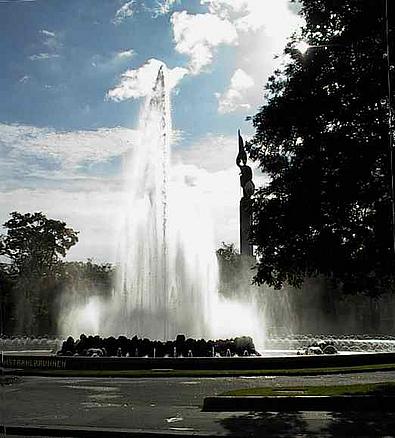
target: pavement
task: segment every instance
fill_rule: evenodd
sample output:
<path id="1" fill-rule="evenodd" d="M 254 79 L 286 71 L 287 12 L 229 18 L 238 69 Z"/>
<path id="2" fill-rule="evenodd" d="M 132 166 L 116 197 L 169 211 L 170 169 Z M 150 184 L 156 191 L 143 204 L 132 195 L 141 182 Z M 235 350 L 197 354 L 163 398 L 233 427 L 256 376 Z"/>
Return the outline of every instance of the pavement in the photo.
<path id="1" fill-rule="evenodd" d="M 304 377 L 291 376 L 206 378 L 68 378 L 20 377 L 17 381 L 2 387 L 0 396 L 1 424 L 8 426 L 29 427 L 43 427 L 41 436 L 53 436 L 50 428 L 58 428 L 57 436 L 88 436 L 80 430 L 125 432 L 124 436 L 141 436 L 147 433 L 159 436 L 181 435 L 222 436 L 314 436 L 395 436 L 395 414 L 389 413 L 349 412 L 345 413 L 325 412 L 260 412 L 256 413 L 236 412 L 201 412 L 204 397 L 217 395 L 230 390 L 253 387 L 351 384 L 356 383 L 377 383 L 395 380 L 395 371 L 369 373 Z M 25 436 L 20 432 L 15 429 L 13 436 Z"/>

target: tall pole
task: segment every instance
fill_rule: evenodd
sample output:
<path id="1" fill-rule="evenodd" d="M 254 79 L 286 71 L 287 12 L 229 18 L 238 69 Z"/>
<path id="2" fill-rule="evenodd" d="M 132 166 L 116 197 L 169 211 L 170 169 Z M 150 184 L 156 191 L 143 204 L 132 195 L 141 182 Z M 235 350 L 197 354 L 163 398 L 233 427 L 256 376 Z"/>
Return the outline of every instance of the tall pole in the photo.
<path id="1" fill-rule="evenodd" d="M 394 147 L 393 128 L 394 130 L 393 118 L 392 95 L 392 89 L 391 74 L 392 70 L 391 57 L 390 36 L 389 7 L 389 0 L 385 0 L 385 11 L 386 33 L 386 48 L 387 70 L 387 74 L 388 102 L 387 101 L 388 109 L 388 119 L 389 141 L 390 160 L 391 172 L 391 193 L 392 215 L 392 238 L 394 257 L 395 255 L 395 178 Z"/>

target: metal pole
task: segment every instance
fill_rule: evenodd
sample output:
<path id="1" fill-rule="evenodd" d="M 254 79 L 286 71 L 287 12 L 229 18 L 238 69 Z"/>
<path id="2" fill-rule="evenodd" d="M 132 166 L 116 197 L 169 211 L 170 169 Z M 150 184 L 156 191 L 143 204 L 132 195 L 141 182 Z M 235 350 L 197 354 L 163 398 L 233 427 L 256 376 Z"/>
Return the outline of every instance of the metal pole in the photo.
<path id="1" fill-rule="evenodd" d="M 392 234 L 394 257 L 395 255 L 395 191 L 394 156 L 393 119 L 392 96 L 391 69 L 392 71 L 391 59 L 390 36 L 389 9 L 389 0 L 386 0 L 385 4 L 385 8 L 386 32 L 386 47 L 387 69 L 388 105 L 388 119 L 389 141 L 390 158 L 391 170 L 391 192 L 392 214 Z"/>

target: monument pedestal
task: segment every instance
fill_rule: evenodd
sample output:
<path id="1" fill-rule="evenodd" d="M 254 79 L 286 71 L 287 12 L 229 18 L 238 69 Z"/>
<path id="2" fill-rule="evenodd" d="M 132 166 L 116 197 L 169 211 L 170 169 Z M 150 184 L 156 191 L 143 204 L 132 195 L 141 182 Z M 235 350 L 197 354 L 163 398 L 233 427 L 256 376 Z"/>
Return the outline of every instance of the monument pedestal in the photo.
<path id="1" fill-rule="evenodd" d="M 253 256 L 253 247 L 249 241 L 249 235 L 252 221 L 252 217 L 251 206 L 252 202 L 250 198 L 243 197 L 240 201 L 240 254 L 251 257 Z"/>

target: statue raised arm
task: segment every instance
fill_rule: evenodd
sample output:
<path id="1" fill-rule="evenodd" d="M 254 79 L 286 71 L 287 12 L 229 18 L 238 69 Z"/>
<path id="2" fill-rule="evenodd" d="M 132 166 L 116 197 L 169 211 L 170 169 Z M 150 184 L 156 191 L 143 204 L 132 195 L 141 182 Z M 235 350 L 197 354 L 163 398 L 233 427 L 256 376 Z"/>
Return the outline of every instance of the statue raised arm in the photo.
<path id="1" fill-rule="evenodd" d="M 244 144 L 243 139 L 240 134 L 240 130 L 238 130 L 239 146 L 239 151 L 236 159 L 236 163 L 240 170 L 240 184 L 243 189 L 243 197 L 250 198 L 253 194 L 255 190 L 255 186 L 252 180 L 253 176 L 251 167 L 247 166 L 247 155 L 244 148 Z"/>

